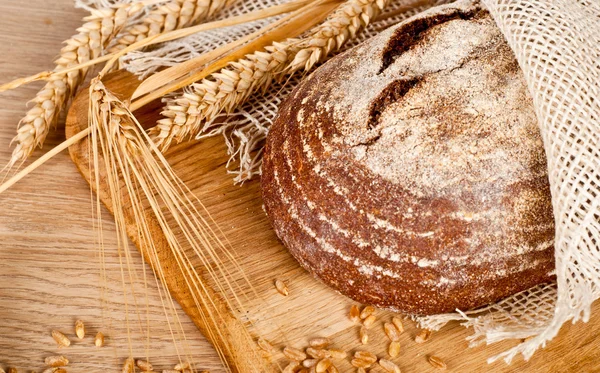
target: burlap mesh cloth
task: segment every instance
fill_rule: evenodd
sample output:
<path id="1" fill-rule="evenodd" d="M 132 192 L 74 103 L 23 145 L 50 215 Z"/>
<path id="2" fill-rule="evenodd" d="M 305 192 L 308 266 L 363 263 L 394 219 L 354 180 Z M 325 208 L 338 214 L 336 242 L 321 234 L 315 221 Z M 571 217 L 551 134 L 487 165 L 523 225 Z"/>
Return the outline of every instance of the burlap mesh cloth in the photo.
<path id="1" fill-rule="evenodd" d="M 418 319 L 422 326 L 437 329 L 450 320 L 463 320 L 465 325 L 473 327 L 472 344 L 491 343 L 507 339 L 533 337 L 502 354 L 491 358 L 490 362 L 502 356 L 509 362 L 517 353 L 522 353 L 526 359 L 555 336 L 565 321 L 589 320 L 591 303 L 599 297 L 600 273 L 599 233 L 600 229 L 600 149 L 600 0 L 481 0 L 491 13 L 515 54 L 526 78 L 533 100 L 547 156 L 556 230 L 555 249 L 557 283 L 538 286 L 481 310 L 428 317 Z M 298 74 L 283 84 L 277 84 L 264 95 L 255 95 L 236 115 L 206 124 L 199 137 L 223 135 L 228 145 L 232 163 L 227 165 L 239 183 L 260 173 L 262 144 L 281 101 L 303 77 Z M 129 69 L 141 75 L 150 74 L 160 67 L 174 64 L 202 53 L 260 28 L 272 19 L 235 27 L 207 32 L 165 45 L 151 51 L 131 53 L 124 61 Z M 374 35 L 383 29 L 425 8 L 421 7 L 400 16 L 375 22 L 356 40 L 348 43 L 347 48 Z M 280 0 L 240 0 L 236 6 L 222 13 L 220 18 L 284 2 Z M 117 1 L 103 0 L 80 0 L 88 6 Z M 389 10 L 412 2 L 405 0 L 392 0 Z M 449 1 L 438 1 L 431 4 L 441 4 Z"/>

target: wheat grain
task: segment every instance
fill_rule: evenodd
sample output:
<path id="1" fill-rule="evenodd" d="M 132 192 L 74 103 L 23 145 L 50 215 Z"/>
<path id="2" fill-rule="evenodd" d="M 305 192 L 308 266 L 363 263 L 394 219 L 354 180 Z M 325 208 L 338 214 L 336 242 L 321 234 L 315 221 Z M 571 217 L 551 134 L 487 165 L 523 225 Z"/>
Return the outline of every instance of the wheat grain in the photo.
<path id="1" fill-rule="evenodd" d="M 289 295 L 289 291 L 287 285 L 281 280 L 277 279 L 275 282 L 275 287 L 278 292 L 284 296 L 288 296 Z"/>
<path id="2" fill-rule="evenodd" d="M 390 323 L 384 323 L 384 330 L 386 334 L 391 341 L 399 341 L 400 337 L 400 334 L 398 330 L 394 324 Z"/>
<path id="3" fill-rule="evenodd" d="M 302 361 L 302 366 L 306 368 L 311 368 L 315 366 L 319 361 L 319 359 L 304 359 L 303 363 Z"/>
<path id="4" fill-rule="evenodd" d="M 363 325 L 368 328 L 371 326 L 372 326 L 376 319 L 375 314 L 374 316 L 373 314 L 366 317 L 363 322 Z"/>
<path id="5" fill-rule="evenodd" d="M 417 334 L 415 338 L 415 342 L 420 344 L 425 342 L 429 339 L 431 335 L 431 331 L 427 329 L 423 329 Z"/>
<path id="6" fill-rule="evenodd" d="M 377 356 L 374 354 L 368 351 L 356 351 L 354 355 L 355 358 L 363 360 L 371 363 L 375 363 L 377 360 Z"/>
<path id="7" fill-rule="evenodd" d="M 314 348 L 319 349 L 323 349 L 328 347 L 331 343 L 330 339 L 325 337 L 317 337 L 319 338 L 314 338 L 309 341 L 309 345 Z"/>
<path id="8" fill-rule="evenodd" d="M 363 309 L 360 313 L 360 319 L 364 320 L 373 315 L 375 311 L 375 308 L 371 306 L 367 306 L 363 308 Z"/>
<path id="9" fill-rule="evenodd" d="M 393 362 L 389 360 L 385 359 L 380 359 L 378 363 L 385 370 L 390 373 L 401 373 L 400 368 Z"/>
<path id="10" fill-rule="evenodd" d="M 339 373 L 339 371 L 336 366 L 332 364 L 332 366 L 331 364 L 327 370 L 328 373 Z"/>
<path id="11" fill-rule="evenodd" d="M 360 328 L 359 332 L 360 340 L 363 345 L 367 344 L 369 339 L 368 334 L 367 328 L 364 325 Z"/>
<path id="12" fill-rule="evenodd" d="M 402 333 L 404 330 L 403 324 L 401 319 L 398 317 L 393 317 L 392 320 L 392 322 L 397 329 L 399 333 Z"/>
<path id="13" fill-rule="evenodd" d="M 79 339 L 83 339 L 85 336 L 85 328 L 84 324 L 82 320 L 77 320 L 75 324 L 75 332 L 77 336 Z"/>
<path id="14" fill-rule="evenodd" d="M 389 356 L 393 358 L 397 357 L 399 355 L 400 351 L 400 343 L 397 341 L 392 341 L 389 346 L 388 351 Z"/>
<path id="15" fill-rule="evenodd" d="M 303 361 L 302 362 L 302 366 L 306 368 L 311 368 L 315 366 L 316 366 L 319 361 L 319 359 L 312 358 L 310 359 L 306 359 Z"/>
<path id="16" fill-rule="evenodd" d="M 171 0 L 158 6 L 150 11 L 140 22 L 125 28 L 110 47 L 109 52 L 114 53 L 136 42 L 151 36 L 170 31 L 186 27 L 198 22 L 204 20 L 232 3 L 232 0 Z"/>
<path id="17" fill-rule="evenodd" d="M 351 364 L 353 367 L 360 368 L 370 368 L 373 364 L 374 363 L 358 358 L 354 358 L 351 360 Z"/>
<path id="18" fill-rule="evenodd" d="M 150 134 L 161 149 L 165 150 L 174 142 L 180 142 L 191 138 L 206 130 L 212 121 L 222 113 L 229 113 L 246 101 L 252 93 L 266 90 L 275 80 L 282 79 L 284 75 L 312 69 L 314 65 L 329 56 L 333 50 L 337 50 L 348 40 L 355 37 L 358 31 L 369 23 L 371 19 L 385 7 L 387 0 L 349 0 L 337 8 L 324 23 L 313 28 L 305 37 L 288 39 L 282 42 L 274 42 L 263 51 L 257 51 L 235 62 L 197 83 L 191 85 L 181 94 L 165 100 L 165 107 L 162 113 L 163 118 L 158 121 L 156 126 L 150 129 Z"/>
<path id="19" fill-rule="evenodd" d="M 70 346 L 71 342 L 68 337 L 67 337 L 62 333 L 56 330 L 52 330 L 51 335 L 52 337 L 58 345 L 60 347 L 66 347 Z"/>
<path id="20" fill-rule="evenodd" d="M 134 359 L 131 357 L 130 357 L 126 359 L 122 368 L 122 373 L 133 373 L 135 372 L 135 368 Z"/>
<path id="21" fill-rule="evenodd" d="M 327 371 L 328 369 L 332 364 L 331 360 L 330 360 L 326 358 L 324 359 L 319 361 L 316 366 L 315 369 L 317 373 L 323 373 Z"/>
<path id="22" fill-rule="evenodd" d="M 9 369 L 8 367 L 8 373 L 18 373 L 18 372 L 17 368 L 10 367 Z"/>
<path id="23" fill-rule="evenodd" d="M 310 347 L 306 349 L 306 354 L 314 358 L 322 359 L 325 358 L 331 357 L 331 353 L 327 350 L 313 348 L 311 347 Z"/>
<path id="24" fill-rule="evenodd" d="M 26 159 L 37 146 L 41 147 L 51 127 L 56 125 L 59 115 L 84 79 L 89 69 L 85 68 L 64 74 L 53 75 L 32 101 L 34 105 L 20 121 L 16 135 L 12 141 L 17 143 L 8 165 L 11 166 Z M 124 26 L 129 18 L 143 9 L 143 2 L 129 5 L 123 5 L 111 8 L 93 9 L 90 16 L 84 18 L 85 23 L 77 29 L 78 33 L 65 41 L 66 45 L 62 48 L 58 59 L 54 61 L 56 71 L 96 58 L 101 55 L 108 42 L 113 39 Z"/>
<path id="25" fill-rule="evenodd" d="M 360 319 L 359 314 L 360 316 L 360 311 L 358 306 L 356 305 L 352 305 L 349 312 L 349 319 L 353 322 L 358 322 Z"/>
<path id="26" fill-rule="evenodd" d="M 69 360 L 66 357 L 62 356 L 51 356 L 46 358 L 45 359 L 45 363 L 47 366 L 54 367 L 58 367 L 65 366 L 69 364 Z"/>
<path id="27" fill-rule="evenodd" d="M 434 356 L 429 356 L 428 359 L 429 363 L 435 368 L 440 370 L 444 370 L 447 369 L 447 365 L 446 364 L 443 360 L 438 357 Z"/>
<path id="28" fill-rule="evenodd" d="M 147 361 L 143 360 L 137 360 L 136 362 L 136 366 L 141 370 L 145 372 L 153 371 L 153 367 L 151 363 Z"/>
<path id="29" fill-rule="evenodd" d="M 104 345 L 105 337 L 103 333 L 102 332 L 98 332 L 95 337 L 95 339 L 94 343 L 96 347 L 101 347 Z"/>
<path id="30" fill-rule="evenodd" d="M 4 369 L 1 367 L 0 368 L 0 373 L 6 373 Z"/>

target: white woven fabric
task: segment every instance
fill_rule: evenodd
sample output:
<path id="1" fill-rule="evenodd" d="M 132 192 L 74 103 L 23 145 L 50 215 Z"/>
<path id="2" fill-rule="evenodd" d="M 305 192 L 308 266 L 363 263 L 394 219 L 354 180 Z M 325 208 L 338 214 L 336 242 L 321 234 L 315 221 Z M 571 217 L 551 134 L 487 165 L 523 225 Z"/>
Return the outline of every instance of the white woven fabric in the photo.
<path id="1" fill-rule="evenodd" d="M 508 362 L 520 352 L 527 359 L 540 347 L 553 338 L 566 321 L 589 320 L 591 303 L 600 296 L 600 223 L 600 122 L 600 2 L 596 0 L 482 0 L 491 13 L 512 48 L 523 71 L 533 98 L 547 155 L 556 229 L 555 251 L 557 284 L 540 285 L 481 310 L 422 318 L 417 321 L 434 330 L 451 320 L 463 320 L 466 326 L 474 327 L 474 333 L 470 338 L 472 344 L 491 343 L 506 339 L 531 337 L 521 344 L 489 361 L 502 357 Z M 223 123 L 207 123 L 199 137 L 223 135 L 229 147 L 232 169 L 236 182 L 242 182 L 260 173 L 262 142 L 282 100 L 300 80 L 301 76 L 294 76 L 282 85 L 277 85 L 263 95 L 255 95 L 236 115 L 223 119 Z M 129 69 L 141 75 L 150 74 L 159 68 L 177 63 L 262 27 L 266 21 L 258 21 L 251 24 L 198 34 L 148 52 L 137 52 L 124 59 Z M 359 39 L 345 46 L 350 47 L 414 13 L 405 14 L 373 23 Z M 276 4 L 279 0 L 248 0 L 221 15 L 222 17 Z M 396 0 L 392 8 L 411 2 Z M 87 3 L 102 2 L 107 0 L 79 0 Z"/>
<path id="2" fill-rule="evenodd" d="M 501 311 L 481 319 L 471 319 L 468 323 L 476 327 L 476 336 L 488 342 L 509 338 L 517 338 L 529 334 L 532 338 L 502 355 L 508 362 L 519 352 L 527 359 L 541 346 L 554 337 L 566 321 L 588 321 L 592 302 L 600 296 L 600 113 L 600 3 L 596 0 L 483 0 L 513 50 L 524 73 L 533 99 L 547 156 L 554 215 L 556 227 L 555 246 L 557 289 L 546 287 L 502 301 Z"/>

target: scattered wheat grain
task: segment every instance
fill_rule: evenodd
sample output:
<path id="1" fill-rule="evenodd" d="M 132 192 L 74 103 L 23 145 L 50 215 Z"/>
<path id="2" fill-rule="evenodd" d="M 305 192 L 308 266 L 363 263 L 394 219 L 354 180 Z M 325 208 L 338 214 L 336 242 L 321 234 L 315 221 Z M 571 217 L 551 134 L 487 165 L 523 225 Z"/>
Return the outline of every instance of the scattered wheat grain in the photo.
<path id="1" fill-rule="evenodd" d="M 446 364 L 441 358 L 434 356 L 429 356 L 428 359 L 429 363 L 435 368 L 440 370 L 444 370 L 447 369 L 447 365 Z"/>
<path id="2" fill-rule="evenodd" d="M 384 323 L 384 329 L 387 336 L 391 341 L 399 341 L 400 337 L 400 334 L 398 330 L 394 324 L 390 323 Z"/>
<path id="3" fill-rule="evenodd" d="M 370 315 L 364 319 L 363 324 L 365 327 L 369 328 L 374 323 L 376 319 L 375 315 Z"/>
<path id="4" fill-rule="evenodd" d="M 287 285 L 282 281 L 278 279 L 275 282 L 275 286 L 278 292 L 284 296 L 288 296 L 289 295 L 289 291 Z"/>
<path id="5" fill-rule="evenodd" d="M 18 370 L 15 368 L 10 367 L 9 369 L 8 367 L 8 373 L 18 373 Z"/>
<path id="6" fill-rule="evenodd" d="M 314 338 L 309 341 L 309 345 L 314 348 L 319 349 L 323 349 L 328 347 L 331 343 L 330 339 L 325 337 L 317 337 L 319 338 Z"/>
<path id="7" fill-rule="evenodd" d="M 380 359 L 379 361 L 379 365 L 385 370 L 390 373 L 401 373 L 400 368 L 393 362 L 389 360 L 384 359 Z"/>
<path id="8" fill-rule="evenodd" d="M 59 347 L 66 347 L 70 346 L 71 342 L 68 337 L 67 337 L 62 333 L 56 330 L 52 330 L 51 334 L 53 339 L 55 340 Z"/>
<path id="9" fill-rule="evenodd" d="M 317 364 L 315 368 L 316 372 L 319 373 L 323 373 L 327 371 L 327 370 L 332 364 L 331 360 L 327 359 L 320 360 Z"/>
<path id="10" fill-rule="evenodd" d="M 424 329 L 420 331 L 415 338 L 415 342 L 420 344 L 425 342 L 429 339 L 431 335 L 431 331 L 427 329 Z"/>
<path id="11" fill-rule="evenodd" d="M 102 332 L 98 332 L 95 337 L 95 339 L 94 343 L 96 347 L 100 347 L 104 346 L 105 338 L 104 334 Z"/>
<path id="12" fill-rule="evenodd" d="M 75 324 L 75 333 L 79 339 L 83 339 L 85 336 L 85 328 L 84 324 L 82 320 L 77 320 Z"/>
<path id="13" fill-rule="evenodd" d="M 400 351 L 400 343 L 397 341 L 392 341 L 389 346 L 388 351 L 389 356 L 393 358 L 397 357 L 399 355 Z"/>
<path id="14" fill-rule="evenodd" d="M 62 356 L 51 356 L 46 358 L 45 359 L 45 364 L 48 366 L 53 367 L 57 367 L 66 366 L 69 364 L 69 360 L 66 357 Z"/>
<path id="15" fill-rule="evenodd" d="M 331 357 L 331 353 L 327 350 L 313 348 L 311 347 L 310 347 L 306 349 L 306 354 L 314 358 L 322 359 L 325 358 Z"/>
<path id="16" fill-rule="evenodd" d="M 316 366 L 319 360 L 314 358 L 310 358 L 312 359 L 306 359 L 302 362 L 302 366 L 307 367 L 305 368 L 310 368 Z"/>
<path id="17" fill-rule="evenodd" d="M 369 340 L 367 328 L 363 325 L 363 327 L 362 325 L 359 331 L 360 339 L 360 340 L 363 345 L 368 343 L 368 339 Z"/>
<path id="18" fill-rule="evenodd" d="M 135 371 L 135 366 L 134 359 L 131 357 L 130 357 L 125 360 L 122 370 L 122 373 L 134 373 Z"/>
<path id="19" fill-rule="evenodd" d="M 369 368 L 374 364 L 370 362 L 362 359 L 354 358 L 351 360 L 351 364 L 353 367 L 360 368 Z"/>
<path id="20" fill-rule="evenodd" d="M 402 333 L 404 330 L 403 324 L 401 319 L 398 317 L 393 317 L 392 320 L 392 322 L 399 332 L 400 333 Z"/>
<path id="21" fill-rule="evenodd" d="M 375 310 L 375 308 L 371 306 L 365 306 L 361 312 L 360 313 L 360 319 L 364 320 L 365 319 L 371 315 L 374 314 Z"/>
<path id="22" fill-rule="evenodd" d="M 352 305 L 351 309 L 350 307 L 349 317 L 352 322 L 358 322 L 360 319 L 360 311 L 357 305 Z"/>
<path id="23" fill-rule="evenodd" d="M 153 367 L 151 363 L 147 361 L 143 360 L 137 360 L 136 363 L 137 367 L 141 370 L 145 372 L 153 371 Z"/>
<path id="24" fill-rule="evenodd" d="M 377 360 L 377 356 L 374 354 L 368 351 L 356 351 L 354 355 L 355 358 L 364 360 L 371 363 L 375 363 Z"/>
<path id="25" fill-rule="evenodd" d="M 332 364 L 327 370 L 328 373 L 339 373 L 339 371 L 336 366 Z"/>

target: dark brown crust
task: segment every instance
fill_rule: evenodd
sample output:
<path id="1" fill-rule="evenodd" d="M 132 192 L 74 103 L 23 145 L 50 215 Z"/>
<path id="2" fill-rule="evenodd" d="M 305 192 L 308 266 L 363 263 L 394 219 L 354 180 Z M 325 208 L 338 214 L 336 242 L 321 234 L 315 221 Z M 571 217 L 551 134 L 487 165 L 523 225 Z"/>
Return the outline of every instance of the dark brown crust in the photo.
<path id="1" fill-rule="evenodd" d="M 320 68 L 300 85 L 282 105 L 268 137 L 264 155 L 262 184 L 265 207 L 276 233 L 302 266 L 331 287 L 360 302 L 412 314 L 433 314 L 482 306 L 550 279 L 554 265 L 552 241 L 554 232 L 545 160 L 535 122 L 532 105 L 519 69 L 504 41 L 494 36 L 458 66 L 448 70 L 419 73 L 404 69 L 402 74 L 387 71 L 397 58 L 414 46 L 425 48 L 445 22 L 458 19 L 467 22 L 483 22 L 489 29 L 492 20 L 478 4 L 463 2 L 463 6 L 447 6 L 392 28 L 373 40 L 335 58 Z M 360 146 L 375 154 L 380 149 L 382 132 L 410 100 L 444 81 L 444 75 L 464 66 L 475 71 L 480 64 L 491 65 L 490 91 L 516 90 L 514 97 L 507 94 L 509 102 L 525 111 L 524 123 L 511 123 L 495 126 L 494 119 L 465 117 L 460 96 L 433 100 L 422 113 L 422 118 L 442 118 L 441 124 L 425 138 L 441 148 L 464 132 L 469 136 L 480 136 L 483 143 L 503 126 L 526 133 L 528 139 L 515 143 L 512 139 L 495 145 L 498 150 L 523 153 L 526 160 L 506 171 L 519 177 L 507 183 L 484 179 L 471 184 L 460 181 L 448 191 L 433 182 L 431 191 L 417 188 L 400 173 L 391 178 L 373 171 L 373 166 L 357 158 L 355 152 Z M 378 92 L 364 89 L 370 100 L 364 111 L 353 112 L 352 101 L 345 107 L 341 85 L 363 65 L 378 63 L 374 74 L 389 73 L 389 83 Z M 463 217 L 465 211 L 485 211 L 494 212 L 473 220 Z M 496 164 L 484 157 L 467 162 L 469 167 L 481 163 L 483 168 Z M 394 135 L 393 140 L 405 146 L 410 133 Z M 413 28 L 419 32 L 411 38 L 399 35 Z M 381 247 L 391 252 L 387 258 Z"/>

